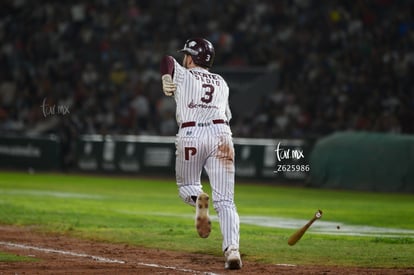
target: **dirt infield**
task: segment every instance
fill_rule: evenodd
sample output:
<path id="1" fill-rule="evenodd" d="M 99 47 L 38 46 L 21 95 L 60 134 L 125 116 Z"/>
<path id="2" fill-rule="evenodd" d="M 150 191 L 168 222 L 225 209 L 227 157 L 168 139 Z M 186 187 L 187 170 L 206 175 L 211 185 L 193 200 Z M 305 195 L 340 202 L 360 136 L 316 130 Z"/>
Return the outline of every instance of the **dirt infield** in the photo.
<path id="1" fill-rule="evenodd" d="M 224 270 L 223 257 L 193 253 L 184 253 L 155 249 L 150 249 L 126 245 L 97 242 L 75 238 L 63 235 L 42 233 L 27 227 L 0 226 L 0 251 L 7 252 L 17 255 L 36 258 L 41 260 L 30 262 L 0 262 L 0 274 L 414 274 L 414 269 L 383 269 L 349 268 L 318 266 L 283 266 L 244 261 L 243 269 L 232 271 Z"/>

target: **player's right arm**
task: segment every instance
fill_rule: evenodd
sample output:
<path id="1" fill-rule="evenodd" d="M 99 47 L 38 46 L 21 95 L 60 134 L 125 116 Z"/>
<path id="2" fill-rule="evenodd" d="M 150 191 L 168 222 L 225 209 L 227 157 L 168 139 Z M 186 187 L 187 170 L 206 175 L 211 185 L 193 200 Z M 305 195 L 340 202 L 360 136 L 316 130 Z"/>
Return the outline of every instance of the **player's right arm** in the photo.
<path id="1" fill-rule="evenodd" d="M 160 66 L 160 70 L 162 82 L 162 88 L 165 95 L 170 96 L 174 95 L 174 93 L 177 89 L 177 85 L 173 82 L 174 70 L 175 65 L 174 62 L 175 61 L 173 57 L 169 56 L 164 56 L 161 61 Z"/>

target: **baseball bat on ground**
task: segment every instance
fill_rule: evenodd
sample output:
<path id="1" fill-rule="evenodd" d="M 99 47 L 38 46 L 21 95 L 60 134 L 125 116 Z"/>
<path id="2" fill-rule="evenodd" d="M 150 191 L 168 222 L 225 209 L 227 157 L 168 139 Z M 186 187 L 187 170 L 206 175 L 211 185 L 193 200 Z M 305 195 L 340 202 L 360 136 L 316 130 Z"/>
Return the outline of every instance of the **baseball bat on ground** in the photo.
<path id="1" fill-rule="evenodd" d="M 318 210 L 315 214 L 313 218 L 306 224 L 301 228 L 298 230 L 293 234 L 292 234 L 288 240 L 288 244 L 292 246 L 292 245 L 296 244 L 308 229 L 313 223 L 315 221 L 320 218 L 321 218 L 322 214 L 322 210 Z"/>

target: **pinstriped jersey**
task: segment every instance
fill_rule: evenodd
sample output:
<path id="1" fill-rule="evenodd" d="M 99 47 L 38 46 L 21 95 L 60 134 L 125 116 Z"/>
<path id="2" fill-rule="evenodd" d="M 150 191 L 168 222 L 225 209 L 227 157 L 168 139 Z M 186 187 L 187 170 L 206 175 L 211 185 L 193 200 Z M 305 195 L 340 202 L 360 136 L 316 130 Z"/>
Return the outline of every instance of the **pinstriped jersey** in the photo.
<path id="1" fill-rule="evenodd" d="M 200 67 L 198 67 L 187 69 L 182 66 L 174 59 L 174 71 L 173 82 L 177 84 L 177 89 L 174 94 L 174 97 L 177 105 L 176 114 L 177 123 L 179 124 L 190 121 L 194 121 L 197 123 L 210 123 L 214 120 L 219 119 L 230 121 L 231 117 L 231 113 L 228 102 L 229 90 L 227 83 L 220 75 L 212 73 L 205 69 Z"/>

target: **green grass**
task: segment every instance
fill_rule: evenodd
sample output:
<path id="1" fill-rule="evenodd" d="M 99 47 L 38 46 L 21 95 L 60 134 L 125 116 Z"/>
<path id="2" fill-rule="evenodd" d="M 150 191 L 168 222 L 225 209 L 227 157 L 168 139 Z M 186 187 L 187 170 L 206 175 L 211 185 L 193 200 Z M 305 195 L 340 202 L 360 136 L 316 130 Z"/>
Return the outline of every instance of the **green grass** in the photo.
<path id="1" fill-rule="evenodd" d="M 0 262 L 29 262 L 38 261 L 38 259 L 30 257 L 28 257 L 20 256 L 8 253 L 5 253 L 0 251 Z"/>
<path id="2" fill-rule="evenodd" d="M 6 172 L 0 172 L 0 224 L 35 225 L 42 231 L 61 232 L 77 237 L 173 250 L 221 255 L 221 238 L 218 222 L 213 222 L 213 231 L 208 239 L 198 238 L 193 226 L 194 209 L 184 204 L 178 197 L 176 185 L 173 180 L 160 180 L 98 176 L 54 174 L 30 174 Z M 309 219 L 318 208 L 324 211 L 323 221 L 340 222 L 349 225 L 370 226 L 414 230 L 414 195 L 339 191 L 247 184 L 237 184 L 236 189 L 236 201 L 240 216 L 258 216 Z M 294 230 L 249 225 L 241 223 L 241 252 L 245 260 L 270 263 L 317 264 L 369 267 L 414 267 L 414 235 L 396 237 L 363 237 L 307 233 L 296 246 L 287 246 L 287 240 Z M 208 183 L 204 183 L 206 192 L 211 192 Z"/>

